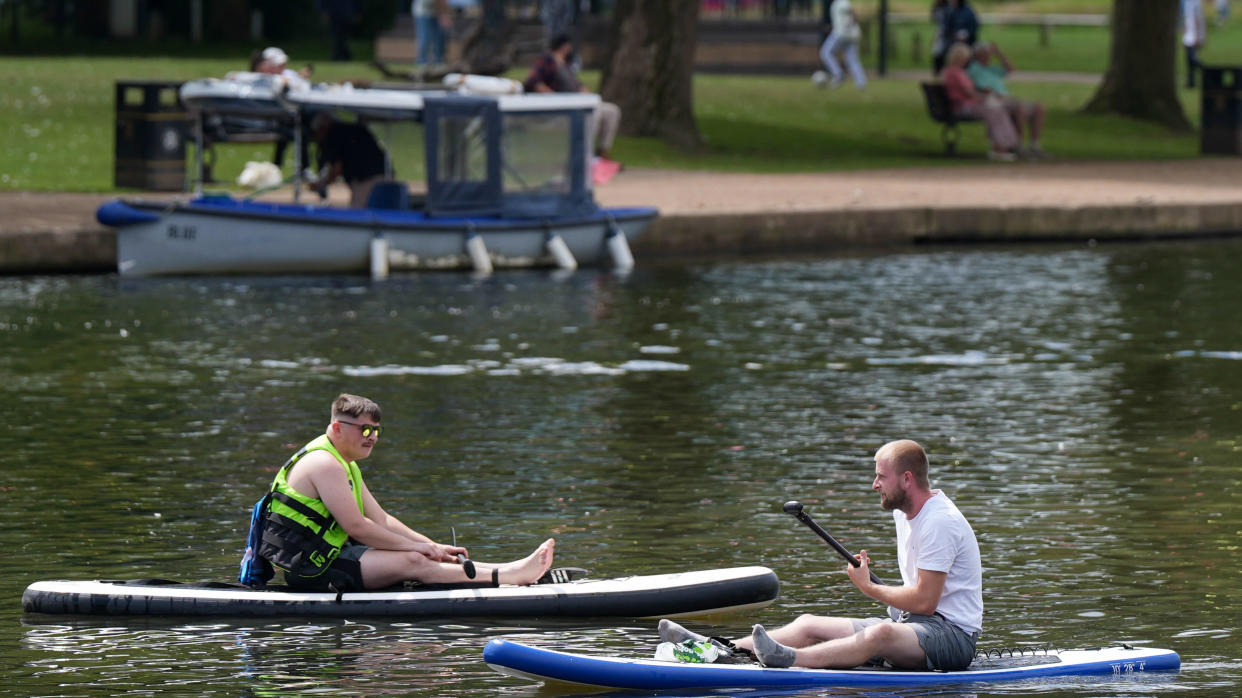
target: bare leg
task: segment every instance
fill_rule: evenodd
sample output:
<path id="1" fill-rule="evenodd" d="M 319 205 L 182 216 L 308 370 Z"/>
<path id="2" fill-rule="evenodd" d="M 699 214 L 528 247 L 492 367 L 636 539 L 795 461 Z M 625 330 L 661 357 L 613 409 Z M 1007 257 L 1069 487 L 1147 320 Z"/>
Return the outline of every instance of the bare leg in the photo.
<path id="1" fill-rule="evenodd" d="M 805 614 L 798 617 L 794 622 L 770 632 L 770 637 L 781 644 L 796 648 L 809 646 L 831 640 L 848 637 L 854 633 L 852 620 L 847 618 L 828 617 Z M 734 641 L 736 646 L 753 651 L 752 637 L 748 636 Z"/>
<path id="2" fill-rule="evenodd" d="M 535 582 L 552 565 L 555 541 L 549 538 L 526 558 L 502 564 L 476 562 L 476 580 L 467 579 L 463 566 L 458 564 L 432 561 L 420 554 L 411 552 L 372 549 L 365 552 L 360 561 L 365 586 L 370 589 L 382 588 L 408 580 L 415 580 L 427 583 L 466 583 L 472 581 L 490 581 L 493 568 L 498 571 L 498 581 L 504 584 L 526 585 Z"/>
<path id="3" fill-rule="evenodd" d="M 1006 100 L 1006 107 L 1014 124 L 1019 144 L 1022 142 L 1024 135 L 1024 128 L 1028 120 L 1027 112 L 1023 104 L 1020 100 L 1010 98 Z"/>
<path id="4" fill-rule="evenodd" d="M 918 669 L 926 668 L 926 655 L 919 644 L 916 632 L 908 625 L 893 623 L 880 623 L 866 628 L 849 636 L 794 649 L 793 665 L 811 668 L 829 668 L 846 669 L 859 666 L 876 657 L 882 657 L 897 668 Z M 783 654 L 790 649 L 780 649 Z"/>
<path id="5" fill-rule="evenodd" d="M 1033 104 L 1030 116 L 1030 141 L 1037 143 L 1040 141 L 1041 136 L 1046 113 L 1045 106 L 1041 103 L 1037 102 Z"/>

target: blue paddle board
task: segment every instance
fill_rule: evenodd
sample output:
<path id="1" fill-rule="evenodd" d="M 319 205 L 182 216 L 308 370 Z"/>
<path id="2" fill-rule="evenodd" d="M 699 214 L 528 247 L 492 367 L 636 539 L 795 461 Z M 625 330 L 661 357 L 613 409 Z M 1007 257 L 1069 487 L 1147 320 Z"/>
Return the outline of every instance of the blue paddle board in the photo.
<path id="1" fill-rule="evenodd" d="M 950 672 L 860 669 L 842 670 L 790 668 L 768 668 L 753 664 L 687 664 L 645 659 L 628 659 L 578 654 L 538 648 L 500 639 L 493 639 L 484 648 L 484 660 L 494 669 L 502 673 L 536 680 L 568 683 L 613 689 L 656 690 L 691 689 L 901 686 L 1004 681 L 1049 677 L 1101 675 L 1123 677 L 1153 672 L 1176 671 L 1181 667 L 1179 655 L 1172 650 L 1124 646 L 1081 650 L 1055 650 L 1027 656 L 980 662 L 979 668 Z"/>

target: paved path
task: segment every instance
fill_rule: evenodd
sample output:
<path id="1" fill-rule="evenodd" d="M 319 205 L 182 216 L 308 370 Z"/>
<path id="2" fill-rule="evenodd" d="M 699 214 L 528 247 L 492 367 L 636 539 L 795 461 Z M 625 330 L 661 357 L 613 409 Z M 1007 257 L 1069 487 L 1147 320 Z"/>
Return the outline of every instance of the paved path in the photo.
<path id="1" fill-rule="evenodd" d="M 827 250 L 842 246 L 907 244 L 932 240 L 978 241 L 1112 237 L 1137 238 L 1172 235 L 1242 234 L 1242 158 L 1222 157 L 1160 162 L 1049 162 L 801 174 L 760 175 L 628 169 L 595 192 L 601 204 L 609 206 L 657 206 L 662 215 L 635 247 L 636 255 L 688 255 L 805 249 Z M 93 219 L 96 207 L 114 195 L 0 192 L 0 270 L 106 269 L 114 258 L 114 236 Z M 341 201 L 343 188 L 333 198 Z"/>

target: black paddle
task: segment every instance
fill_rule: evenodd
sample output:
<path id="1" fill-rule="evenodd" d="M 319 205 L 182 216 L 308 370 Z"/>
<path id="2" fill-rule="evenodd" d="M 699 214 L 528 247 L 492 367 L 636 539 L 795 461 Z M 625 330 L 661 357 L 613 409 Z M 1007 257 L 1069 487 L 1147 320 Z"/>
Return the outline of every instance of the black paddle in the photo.
<path id="1" fill-rule="evenodd" d="M 474 579 L 476 575 L 476 570 L 473 561 L 467 558 L 466 555 L 458 553 L 456 556 L 458 560 L 463 567 L 465 573 L 468 579 Z M 450 527 L 452 539 L 452 545 L 456 548 L 456 536 L 454 527 Z"/>
<path id="2" fill-rule="evenodd" d="M 791 514 L 814 532 L 832 547 L 850 564 L 857 568 L 861 566 L 860 561 L 855 558 L 853 554 L 815 522 L 804 510 L 804 505 L 797 501 L 788 501 L 783 506 L 785 513 Z M 870 572 L 870 579 L 874 584 L 886 584 L 872 572 Z"/>

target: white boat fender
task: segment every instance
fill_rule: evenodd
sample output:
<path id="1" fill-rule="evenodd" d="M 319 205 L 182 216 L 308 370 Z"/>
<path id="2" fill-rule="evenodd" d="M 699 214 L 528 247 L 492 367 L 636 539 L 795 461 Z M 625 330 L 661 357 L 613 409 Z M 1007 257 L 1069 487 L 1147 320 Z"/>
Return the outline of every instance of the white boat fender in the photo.
<path id="1" fill-rule="evenodd" d="M 571 270 L 577 269 L 578 265 L 576 260 L 567 245 L 559 234 L 549 232 L 545 245 L 548 251 L 556 261 L 557 265 L 560 269 Z"/>
<path id="2" fill-rule="evenodd" d="M 507 78 L 492 76 L 456 73 L 448 73 L 443 79 L 443 84 L 462 93 L 497 96 L 521 94 L 525 91 L 521 82 Z"/>
<path id="3" fill-rule="evenodd" d="M 607 246 L 613 260 L 615 270 L 625 272 L 632 270 L 634 266 L 634 259 L 626 237 L 613 218 L 609 216 L 609 229 L 606 235 Z"/>
<path id="4" fill-rule="evenodd" d="M 466 250 L 475 271 L 481 274 L 490 274 L 493 270 L 490 257 L 483 239 L 471 226 L 468 231 L 465 243 Z"/>
<path id="5" fill-rule="evenodd" d="M 389 262 L 388 257 L 389 247 L 387 239 L 381 234 L 377 234 L 372 238 L 370 246 L 370 264 L 371 278 L 374 280 L 382 280 L 387 278 L 389 274 Z"/>

